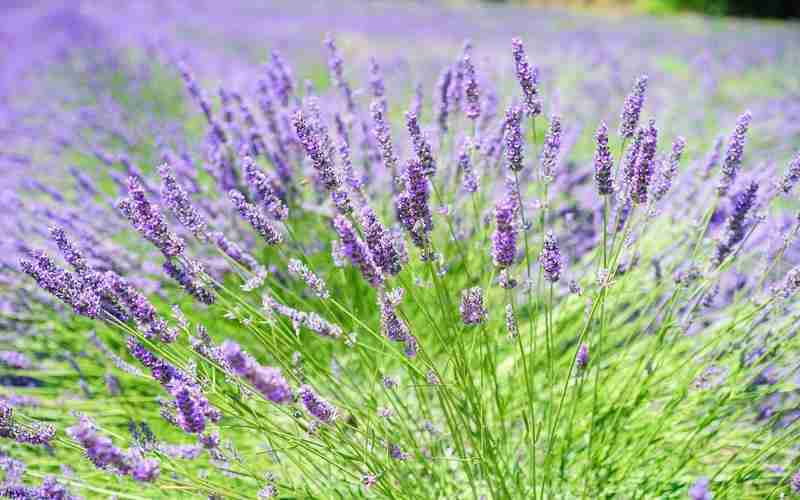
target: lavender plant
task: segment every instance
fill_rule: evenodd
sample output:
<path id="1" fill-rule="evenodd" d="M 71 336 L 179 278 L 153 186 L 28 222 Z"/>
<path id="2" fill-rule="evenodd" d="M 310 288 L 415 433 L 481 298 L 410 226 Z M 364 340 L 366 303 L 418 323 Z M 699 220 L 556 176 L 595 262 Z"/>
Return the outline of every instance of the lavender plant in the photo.
<path id="1" fill-rule="evenodd" d="M 160 71 L 184 107 L 176 116 L 150 116 L 147 128 L 129 116 L 97 133 L 111 139 L 66 148 L 81 164 L 67 182 L 30 180 L 20 195 L 5 191 L 0 201 L 15 222 L 6 227 L 2 323 L 14 346 L 1 352 L 0 439 L 1 497 L 22 498 L 104 497 L 269 498 L 777 498 L 798 492 L 796 327 L 800 261 L 795 242 L 800 226 L 791 194 L 799 174 L 796 147 L 783 172 L 765 170 L 748 151 L 766 132 L 762 114 L 746 112 L 731 124 L 727 150 L 669 122 L 664 75 L 642 68 L 630 94 L 593 107 L 590 117 L 563 102 L 543 56 L 515 37 L 490 72 L 481 41 L 467 42 L 421 81 L 407 80 L 405 94 L 389 77 L 399 71 L 377 54 L 358 65 L 349 40 L 330 34 L 319 48 L 326 75 L 301 84 L 307 70 L 274 50 L 252 80 L 226 83 L 213 93 L 194 62 L 169 51 L 163 62 L 150 64 L 139 86 Z"/>

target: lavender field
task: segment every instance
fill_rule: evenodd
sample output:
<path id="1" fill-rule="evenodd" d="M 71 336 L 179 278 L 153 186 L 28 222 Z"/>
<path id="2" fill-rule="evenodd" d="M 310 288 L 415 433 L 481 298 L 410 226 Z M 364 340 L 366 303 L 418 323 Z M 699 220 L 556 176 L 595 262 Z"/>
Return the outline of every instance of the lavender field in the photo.
<path id="1" fill-rule="evenodd" d="M 439 2 L 182 0 L 34 2 L 8 0 L 0 8 L 0 499 L 237 499 L 781 499 L 800 495 L 800 161 L 800 23 L 689 16 L 671 17 Z"/>

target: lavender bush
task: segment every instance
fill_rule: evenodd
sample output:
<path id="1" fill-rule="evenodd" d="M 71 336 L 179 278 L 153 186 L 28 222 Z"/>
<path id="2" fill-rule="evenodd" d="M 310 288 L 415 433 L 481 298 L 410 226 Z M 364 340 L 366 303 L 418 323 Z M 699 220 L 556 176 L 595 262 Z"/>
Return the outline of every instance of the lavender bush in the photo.
<path id="1" fill-rule="evenodd" d="M 115 13 L 102 4 L 44 13 L 20 8 L 14 20 L 37 26 L 72 26 L 64 52 L 31 44 L 31 61 L 17 61 L 12 70 L 36 83 L 27 88 L 3 78 L 0 115 L 17 119 L 4 135 L 14 154 L 4 155 L 3 230 L 0 374 L 0 497 L 37 498 L 782 498 L 798 493 L 797 296 L 800 285 L 796 184 L 800 176 L 800 130 L 792 116 L 800 81 L 790 76 L 800 42 L 790 29 L 752 27 L 727 36 L 742 49 L 691 62 L 685 71 L 707 94 L 692 94 L 677 72 L 655 68 L 648 57 L 692 54 L 698 43 L 688 28 L 669 53 L 642 41 L 665 32 L 654 20 L 639 20 L 637 35 L 609 25 L 574 40 L 547 27 L 528 38 L 517 9 L 490 9 L 495 18 L 477 22 L 459 9 L 421 7 L 407 19 L 461 18 L 464 43 L 400 61 L 379 44 L 408 33 L 357 26 L 361 5 L 345 3 L 325 20 L 304 16 L 302 34 L 286 28 L 299 14 L 278 1 L 266 8 L 234 4 L 212 24 L 200 8 L 178 5 L 162 15 L 188 28 L 213 24 L 223 41 L 263 52 L 229 54 L 175 37 L 152 38 L 150 10 Z M 777 98 L 732 85 L 729 72 L 757 64 L 786 75 Z M 560 59 L 580 52 L 585 78 L 577 85 Z M 554 11 L 546 13 L 551 24 L 594 26 L 595 21 Z M 248 22 L 277 15 L 272 42 Z M 565 37 L 561 52 L 538 48 L 544 35 Z M 643 47 L 646 57 L 619 58 L 611 49 Z M 131 16 L 119 34 L 104 29 L 124 13 Z M 289 57 L 313 46 L 319 58 Z"/>

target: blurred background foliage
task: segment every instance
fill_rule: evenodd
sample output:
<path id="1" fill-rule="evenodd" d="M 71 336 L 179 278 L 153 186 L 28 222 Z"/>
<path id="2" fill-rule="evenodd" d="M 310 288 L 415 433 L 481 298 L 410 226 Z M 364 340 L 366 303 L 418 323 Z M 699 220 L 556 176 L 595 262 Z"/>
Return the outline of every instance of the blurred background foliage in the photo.
<path id="1" fill-rule="evenodd" d="M 689 11 L 712 15 L 719 15 L 789 19 L 800 19 L 800 0 L 482 0 L 487 3 L 524 4 L 542 4 L 552 6 L 564 6 L 569 5 L 582 7 L 621 8 L 629 8 L 663 14 Z"/>

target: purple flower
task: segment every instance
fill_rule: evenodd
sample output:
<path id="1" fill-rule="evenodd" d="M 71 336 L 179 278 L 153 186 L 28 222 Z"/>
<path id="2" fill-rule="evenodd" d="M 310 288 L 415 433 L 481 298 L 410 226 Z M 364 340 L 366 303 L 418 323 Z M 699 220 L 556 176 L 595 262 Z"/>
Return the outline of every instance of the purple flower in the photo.
<path id="1" fill-rule="evenodd" d="M 372 92 L 372 95 L 376 102 L 380 102 L 383 106 L 382 113 L 386 114 L 385 86 L 380 66 L 374 57 L 369 57 L 369 78 L 370 88 Z"/>
<path id="2" fill-rule="evenodd" d="M 449 92 L 449 88 L 452 84 L 452 68 L 445 68 L 441 74 L 437 83 L 437 94 L 438 98 L 437 121 L 441 134 L 445 134 L 448 130 L 449 101 L 448 98 Z"/>
<path id="3" fill-rule="evenodd" d="M 463 92 L 464 69 L 462 59 L 458 59 L 453 66 L 452 71 L 452 77 L 448 91 L 447 99 L 448 99 L 450 108 L 452 112 L 457 114 L 460 110 L 461 100 Z"/>
<path id="4" fill-rule="evenodd" d="M 577 353 L 575 362 L 578 369 L 581 370 L 585 369 L 588 364 L 589 360 L 589 349 L 587 344 L 582 343 L 579 348 Z"/>
<path id="5" fill-rule="evenodd" d="M 484 305 L 484 296 L 482 288 L 478 287 L 473 287 L 462 291 L 460 309 L 461 319 L 465 325 L 476 325 L 484 322 L 488 313 Z"/>
<path id="6" fill-rule="evenodd" d="M 348 112 L 352 114 L 356 113 L 355 103 L 353 99 L 353 94 L 350 86 L 344 77 L 343 61 L 333 38 L 330 34 L 325 37 L 324 43 L 327 48 L 329 53 L 328 58 L 328 64 L 334 85 L 340 89 L 344 96 Z"/>
<path id="7" fill-rule="evenodd" d="M 471 157 L 473 145 L 469 139 L 465 139 L 459 149 L 457 160 L 457 166 L 458 170 L 462 175 L 462 186 L 464 190 L 469 193 L 474 193 L 478 191 L 479 187 L 479 181 L 474 172 L 471 163 Z"/>
<path id="8" fill-rule="evenodd" d="M 780 287 L 776 287 L 774 291 L 775 293 L 779 294 L 785 298 L 789 298 L 800 289 L 800 265 L 787 271 L 784 282 Z"/>
<path id="9" fill-rule="evenodd" d="M 241 249 L 241 247 L 234 242 L 229 240 L 222 232 L 216 232 L 211 235 L 218 248 L 226 255 L 238 263 L 248 268 L 252 271 L 256 271 L 259 266 L 258 262 L 249 254 Z"/>
<path id="10" fill-rule="evenodd" d="M 152 482 L 156 480 L 160 473 L 160 463 L 154 459 L 141 459 L 135 463 L 131 471 L 131 477 L 135 480 L 145 482 Z"/>
<path id="11" fill-rule="evenodd" d="M 191 97 L 199 106 L 203 112 L 207 121 L 212 128 L 212 131 L 216 140 L 223 144 L 227 142 L 227 138 L 219 123 L 213 117 L 210 105 L 198 86 L 193 76 L 189 70 L 187 65 L 181 62 L 178 67 L 187 89 Z"/>
<path id="12" fill-rule="evenodd" d="M 662 168 L 659 170 L 657 182 L 654 187 L 652 194 L 654 201 L 660 201 L 667 193 L 670 189 L 674 178 L 676 177 L 681 157 L 687 143 L 683 137 L 677 137 L 673 144 L 671 153 L 667 161 L 662 163 Z"/>
<path id="13" fill-rule="evenodd" d="M 562 258 L 559 246 L 555 236 L 552 232 L 548 232 L 545 238 L 543 247 L 539 259 L 544 275 L 545 279 L 553 283 L 559 280 L 562 269 Z"/>
<path id="14" fill-rule="evenodd" d="M 542 113 L 542 103 L 539 96 L 538 85 L 538 71 L 530 65 L 521 40 L 518 38 L 512 38 L 512 53 L 515 63 L 517 79 L 523 92 L 523 101 L 525 114 L 530 117 L 534 117 Z"/>
<path id="15" fill-rule="evenodd" d="M 688 495 L 691 500 L 712 500 L 713 496 L 709 488 L 709 481 L 706 477 L 701 477 L 689 488 Z"/>
<path id="16" fill-rule="evenodd" d="M 469 53 L 465 53 L 461 61 L 464 74 L 463 90 L 464 100 L 464 111 L 467 117 L 472 120 L 476 120 L 480 116 L 481 108 L 479 87 L 474 66 Z"/>
<path id="17" fill-rule="evenodd" d="M 747 227 L 746 220 L 748 214 L 755 204 L 758 185 L 756 182 L 751 182 L 748 186 L 736 194 L 733 199 L 734 205 L 731 215 L 727 219 L 724 233 L 717 246 L 712 261 L 715 266 L 719 266 L 731 253 L 736 245 L 744 239 Z"/>
<path id="18" fill-rule="evenodd" d="M 51 227 L 49 230 L 52 238 L 64 258 L 73 268 L 79 276 L 87 276 L 91 270 L 83 253 L 75 247 L 74 243 L 67 235 L 63 228 L 57 227 Z"/>
<path id="19" fill-rule="evenodd" d="M 47 475 L 43 480 L 41 485 L 38 489 L 38 499 L 59 500 L 77 500 L 78 497 L 76 497 L 70 494 L 66 486 L 58 482 L 58 480 L 53 476 Z"/>
<path id="20" fill-rule="evenodd" d="M 337 338 L 341 336 L 342 332 L 341 328 L 326 321 L 317 314 L 313 312 L 303 312 L 290 307 L 277 301 L 268 294 L 264 294 L 262 301 L 265 309 L 270 312 L 274 312 L 291 319 L 295 330 L 299 332 L 300 327 L 305 327 L 321 336 L 328 337 Z"/>
<path id="21" fill-rule="evenodd" d="M 17 369 L 28 370 L 33 366 L 32 363 L 28 357 L 21 353 L 16 351 L 0 351 L 0 364 L 12 369 Z"/>
<path id="22" fill-rule="evenodd" d="M 647 203 L 650 184 L 655 168 L 655 158 L 657 147 L 658 135 L 658 131 L 655 127 L 654 121 L 651 121 L 645 130 L 638 156 L 634 165 L 633 178 L 631 186 L 630 196 L 632 201 L 637 204 L 643 204 Z"/>
<path id="23" fill-rule="evenodd" d="M 341 213 L 348 213 L 351 209 L 348 194 L 343 190 L 341 177 L 335 168 L 334 159 L 335 152 L 326 128 L 321 124 L 313 111 L 309 114 L 313 117 L 308 120 L 302 110 L 298 110 L 293 117 L 293 123 L 298 137 L 307 155 L 311 159 L 313 167 L 317 174 L 322 185 L 331 195 L 337 209 Z"/>
<path id="24" fill-rule="evenodd" d="M 516 339 L 519 335 L 519 329 L 514 309 L 511 304 L 507 304 L 505 310 L 505 318 L 506 328 L 507 334 L 509 339 Z"/>
<path id="25" fill-rule="evenodd" d="M 645 98 L 648 82 L 648 75 L 641 75 L 635 82 L 632 92 L 626 97 L 621 115 L 621 120 L 619 128 L 619 133 L 622 138 L 632 138 L 637 128 Z"/>
<path id="26" fill-rule="evenodd" d="M 746 136 L 752 117 L 751 111 L 746 111 L 737 120 L 735 129 L 729 140 L 726 154 L 721 169 L 721 177 L 717 187 L 717 192 L 719 196 L 725 196 L 734 182 L 741 164 L 743 155 Z"/>
<path id="27" fill-rule="evenodd" d="M 517 172 L 523 169 L 523 144 L 521 128 L 522 109 L 516 105 L 510 105 L 506 112 L 505 127 L 505 146 L 508 169 Z"/>
<path id="28" fill-rule="evenodd" d="M 418 82 L 415 86 L 415 90 L 413 99 L 410 105 L 410 112 L 414 113 L 416 116 L 420 117 L 423 109 L 423 84 Z"/>
<path id="29" fill-rule="evenodd" d="M 712 171 L 718 164 L 721 156 L 721 152 L 724 138 L 720 136 L 716 138 L 711 150 L 710 151 L 707 156 L 704 164 L 702 178 L 707 180 L 710 176 Z"/>
<path id="30" fill-rule="evenodd" d="M 303 385 L 298 389 L 298 394 L 302 403 L 310 415 L 324 423 L 331 423 L 336 418 L 337 414 L 336 408 L 316 394 L 312 388 L 308 385 Z"/>
<path id="31" fill-rule="evenodd" d="M 551 182 L 555 174 L 555 169 L 561 145 L 562 128 L 560 116 L 553 115 L 551 118 L 549 129 L 546 135 L 541 154 L 540 159 L 542 178 L 547 182 Z"/>
<path id="32" fill-rule="evenodd" d="M 288 265 L 289 274 L 299 278 L 309 286 L 319 298 L 324 299 L 329 298 L 330 294 L 327 288 L 325 281 L 320 278 L 304 264 L 300 260 L 294 259 L 290 259 Z"/>
<path id="33" fill-rule="evenodd" d="M 517 228 L 514 223 L 519 204 L 517 197 L 513 194 L 507 194 L 504 198 L 497 203 L 495 207 L 495 218 L 497 226 L 496 230 L 492 237 L 493 248 L 492 253 L 494 264 L 499 268 L 504 269 L 510 267 L 513 263 L 516 253 Z"/>
<path id="34" fill-rule="evenodd" d="M 279 369 L 260 365 L 236 343 L 227 339 L 221 346 L 222 355 L 236 375 L 241 377 L 251 383 L 256 390 L 267 399 L 278 404 L 287 403 L 292 400 L 292 391 Z"/>
<path id="35" fill-rule="evenodd" d="M 350 260 L 353 264 L 359 268 L 363 276 L 372 286 L 377 287 L 381 285 L 384 279 L 380 269 L 376 264 L 370 251 L 366 244 L 358 237 L 350 221 L 341 215 L 337 215 L 333 222 L 334 228 L 341 239 L 342 251 Z"/>
<path id="36" fill-rule="evenodd" d="M 99 317 L 101 310 L 101 298 L 91 286 L 71 273 L 57 266 L 49 256 L 43 252 L 32 251 L 33 262 L 25 259 L 20 261 L 20 266 L 23 271 L 34 279 L 40 287 L 66 304 L 72 307 L 76 314 L 83 315 L 93 319 Z"/>
<path id="37" fill-rule="evenodd" d="M 409 160 L 404 174 L 405 190 L 396 198 L 396 209 L 398 218 L 400 222 L 410 235 L 414 244 L 419 248 L 427 249 L 428 241 L 428 236 L 432 228 L 432 216 L 429 205 L 429 187 L 425 167 L 421 161 Z"/>
<path id="38" fill-rule="evenodd" d="M 188 293 L 193 296 L 203 304 L 210 305 L 215 302 L 215 296 L 212 291 L 205 287 L 195 279 L 196 275 L 195 271 L 191 269 L 187 270 L 187 266 L 177 266 L 169 260 L 164 262 L 163 267 L 167 275 L 173 279 Z"/>
<path id="39" fill-rule="evenodd" d="M 379 295 L 379 303 L 381 314 L 381 328 L 386 337 L 390 340 L 396 342 L 403 342 L 411 335 L 408 327 L 404 320 L 397 315 L 395 305 L 385 293 Z"/>
<path id="40" fill-rule="evenodd" d="M 436 170 L 436 165 L 431 146 L 428 141 L 425 135 L 420 128 L 417 115 L 409 111 L 405 114 L 407 127 L 417 159 L 421 165 L 424 175 L 429 176 L 433 176 Z"/>
<path id="41" fill-rule="evenodd" d="M 364 239 L 371 253 L 375 263 L 382 271 L 385 275 L 396 275 L 401 269 L 402 264 L 400 252 L 397 250 L 398 242 L 381 223 L 373 209 L 364 203 L 359 213 L 360 217 L 359 221 L 362 227 L 364 234 Z"/>
<path id="42" fill-rule="evenodd" d="M 177 336 L 177 332 L 167 327 L 166 322 L 158 314 L 155 308 L 144 295 L 139 292 L 128 281 L 111 271 L 107 271 L 103 277 L 103 288 L 109 291 L 130 314 L 148 338 L 157 337 L 164 342 L 172 342 Z"/>
<path id="43" fill-rule="evenodd" d="M 77 424 L 67 429 L 67 433 L 74 439 L 84 448 L 88 458 L 97 467 L 103 469 L 112 467 L 121 474 L 128 474 L 130 471 L 130 466 L 124 453 L 118 448 L 114 446 L 110 438 L 100 435 L 92 422 L 86 416 L 81 416 Z"/>
<path id="44" fill-rule="evenodd" d="M 639 128 L 636 132 L 632 144 L 628 147 L 622 162 L 622 181 L 621 179 L 622 188 L 619 194 L 621 198 L 629 201 L 630 191 L 635 179 L 635 169 L 637 160 L 644 140 L 645 132 L 644 128 Z"/>
<path id="45" fill-rule="evenodd" d="M 794 473 L 790 480 L 790 487 L 793 493 L 800 493 L 800 471 Z"/>
<path id="46" fill-rule="evenodd" d="M 594 177 L 598 192 L 602 196 L 608 195 L 613 193 L 613 183 L 612 179 L 613 159 L 608 143 L 608 129 L 605 122 L 601 122 L 596 133 L 596 143 L 597 145 L 594 157 L 594 164 L 595 172 Z"/>
<path id="47" fill-rule="evenodd" d="M 142 459 L 138 453 L 125 453 L 120 449 L 114 446 L 111 439 L 98 433 L 93 423 L 86 416 L 81 416 L 77 424 L 67 430 L 68 434 L 84 448 L 88 457 L 97 468 L 104 469 L 110 469 L 122 475 L 129 475 L 134 479 L 138 481 L 152 482 L 159 476 L 159 462 L 153 459 Z"/>
<path id="48" fill-rule="evenodd" d="M 391 138 L 391 133 L 385 117 L 386 107 L 385 99 L 377 99 L 371 103 L 370 108 L 373 120 L 373 134 L 378 144 L 385 169 L 394 176 L 396 171 L 398 158 L 395 154 Z"/>
<path id="49" fill-rule="evenodd" d="M 50 443 L 55 436 L 55 426 L 36 423 L 22 425 L 15 421 L 13 414 L 13 408 L 3 401 L 0 401 L 0 437 L 9 438 L 19 443 L 35 445 L 50 445 Z"/>
<path id="50" fill-rule="evenodd" d="M 789 194 L 800 179 L 800 151 L 795 158 L 790 163 L 786 173 L 778 185 L 779 191 L 785 195 Z"/>
<path id="51" fill-rule="evenodd" d="M 168 258 L 182 254 L 185 246 L 183 240 L 170 231 L 163 216 L 160 212 L 158 206 L 150 204 L 146 197 L 144 189 L 137 177 L 131 176 L 127 182 L 130 197 L 119 201 L 116 206 L 120 211 L 131 223 L 138 232 L 155 246 Z"/>
<path id="52" fill-rule="evenodd" d="M 244 195 L 238 191 L 231 189 L 228 193 L 229 197 L 239 214 L 249 222 L 252 227 L 256 230 L 269 245 L 277 245 L 283 242 L 283 236 L 269 222 L 263 214 L 257 207 L 246 201 Z"/>
<path id="53" fill-rule="evenodd" d="M 404 452 L 400 446 L 396 444 L 389 444 L 388 448 L 389 456 L 394 460 L 400 461 L 404 461 L 408 460 L 409 456 L 408 452 Z"/>
<path id="54" fill-rule="evenodd" d="M 294 86 L 294 81 L 291 69 L 277 50 L 271 50 L 271 63 L 268 68 L 268 73 L 274 94 L 280 99 L 281 103 L 284 107 L 288 106 L 290 98 L 293 92 Z"/>
<path id="55" fill-rule="evenodd" d="M 175 177 L 172 175 L 170 166 L 166 163 L 157 168 L 162 180 L 161 189 L 161 196 L 170 210 L 179 222 L 196 236 L 201 239 L 206 239 L 206 232 L 208 227 L 208 223 L 204 217 L 198 212 L 192 204 L 187 193 L 178 183 Z"/>
<path id="56" fill-rule="evenodd" d="M 246 156 L 241 159 L 245 173 L 245 181 L 252 187 L 267 213 L 272 218 L 279 221 L 285 221 L 288 217 L 288 208 L 278 195 L 270 179 L 258 167 L 250 156 Z"/>

